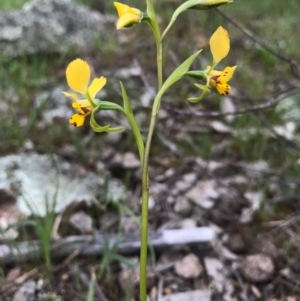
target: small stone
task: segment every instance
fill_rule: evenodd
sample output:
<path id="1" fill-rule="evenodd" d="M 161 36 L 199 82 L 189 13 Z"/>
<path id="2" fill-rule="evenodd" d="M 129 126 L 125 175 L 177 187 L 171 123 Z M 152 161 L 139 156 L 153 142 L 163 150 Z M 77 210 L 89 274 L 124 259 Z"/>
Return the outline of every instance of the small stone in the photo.
<path id="1" fill-rule="evenodd" d="M 34 143 L 29 139 L 27 139 L 24 143 L 24 149 L 27 150 L 33 150 L 34 148 Z"/>
<path id="2" fill-rule="evenodd" d="M 195 173 L 187 173 L 189 174 L 185 174 L 183 177 L 183 181 L 190 184 L 191 183 L 192 183 L 196 180 L 197 176 L 197 174 Z"/>
<path id="3" fill-rule="evenodd" d="M 251 206 L 254 210 L 258 210 L 260 208 L 263 196 L 263 193 L 260 191 L 248 191 L 244 193 L 244 197 L 250 202 Z"/>
<path id="4" fill-rule="evenodd" d="M 207 180 L 209 181 L 198 182 L 197 185 L 187 192 L 186 196 L 189 199 L 197 205 L 198 205 L 204 209 L 211 209 L 214 205 L 216 197 L 217 199 L 219 195 L 217 191 L 215 186 L 215 182 L 211 180 Z"/>
<path id="5" fill-rule="evenodd" d="M 199 277 L 202 273 L 203 272 L 203 268 L 198 258 L 198 257 L 193 254 L 189 254 L 183 258 L 175 263 L 174 267 L 176 274 L 186 279 L 195 279 Z"/>
<path id="6" fill-rule="evenodd" d="M 192 207 L 190 203 L 187 198 L 183 197 L 179 197 L 178 199 L 177 197 L 174 207 L 174 211 L 179 214 L 183 216 L 187 216 L 191 213 Z"/>
<path id="7" fill-rule="evenodd" d="M 279 252 L 277 248 L 273 243 L 273 242 L 268 239 L 264 238 L 257 238 L 253 243 L 253 251 L 256 253 L 262 253 L 270 256 L 274 259 L 275 259 L 279 256 Z"/>
<path id="8" fill-rule="evenodd" d="M 183 292 L 175 294 L 171 294 L 164 296 L 163 296 L 158 300 L 165 301 L 210 301 L 211 299 L 211 291 L 209 290 L 194 290 L 196 291 L 191 291 Z"/>
<path id="9" fill-rule="evenodd" d="M 206 272 L 211 279 L 211 281 L 210 285 L 215 288 L 218 292 L 222 292 L 223 289 L 226 281 L 224 273 L 224 268 L 223 263 L 219 260 L 215 258 L 209 257 L 205 257 L 204 259 L 204 263 L 206 271 Z"/>
<path id="10" fill-rule="evenodd" d="M 36 283 L 33 281 L 29 281 L 27 282 L 26 282 L 18 289 L 13 298 L 13 301 L 35 301 L 36 299 L 36 294 L 38 289 Z"/>
<path id="11" fill-rule="evenodd" d="M 246 278 L 250 281 L 255 282 L 263 282 L 269 280 L 272 276 L 275 270 L 275 266 L 271 257 L 267 255 L 263 254 L 257 254 L 253 255 L 250 255 L 246 257 L 243 261 L 241 265 L 241 270 L 245 278 Z"/>
<path id="12" fill-rule="evenodd" d="M 213 228 L 213 230 L 217 235 L 221 235 L 224 231 L 224 229 L 215 224 L 211 223 L 208 224 L 208 225 L 212 230 Z"/>
<path id="13" fill-rule="evenodd" d="M 253 294 L 256 298 L 256 299 L 260 300 L 262 298 L 262 294 L 259 290 L 255 285 L 251 285 L 250 288 Z"/>
<path id="14" fill-rule="evenodd" d="M 238 259 L 238 256 L 234 253 L 229 250 L 229 249 L 222 245 L 221 245 L 219 246 L 218 247 L 218 252 L 221 257 L 227 260 L 229 260 L 234 261 Z"/>
<path id="15" fill-rule="evenodd" d="M 135 169 L 140 167 L 141 165 L 140 161 L 135 154 L 131 152 L 128 152 L 124 154 L 123 159 L 123 163 L 125 168 L 130 169 Z"/>
<path id="16" fill-rule="evenodd" d="M 124 232 L 124 234 L 126 234 L 135 233 L 139 231 L 139 225 L 137 220 L 130 216 L 128 216 L 122 215 L 121 220 L 121 225 Z"/>
<path id="17" fill-rule="evenodd" d="M 111 228 L 111 227 L 119 222 L 119 217 L 116 212 L 108 211 L 101 215 L 99 219 L 100 229 L 101 227 L 102 231 L 106 231 L 106 230 Z"/>
<path id="18" fill-rule="evenodd" d="M 223 123 L 219 121 L 214 121 L 210 123 L 210 125 L 212 128 L 214 130 L 219 133 L 232 133 L 233 131 L 232 129 Z"/>
<path id="19" fill-rule="evenodd" d="M 286 301 L 297 301 L 297 298 L 293 296 L 287 296 L 286 299 Z"/>
<path id="20" fill-rule="evenodd" d="M 249 224 L 253 221 L 255 214 L 255 210 L 251 207 L 249 208 L 243 208 L 240 215 L 239 219 L 239 223 L 244 225 Z"/>
<path id="21" fill-rule="evenodd" d="M 154 209 L 156 204 L 155 199 L 153 196 L 149 196 L 148 203 L 148 208 L 149 210 L 153 210 Z"/>
<path id="22" fill-rule="evenodd" d="M 120 285 L 124 291 L 124 292 L 128 291 L 129 288 L 133 288 L 135 291 L 138 288 L 140 279 L 139 276 L 140 270 L 138 266 L 137 267 L 124 269 L 118 274 L 118 280 Z M 147 272 L 147 288 L 152 288 L 155 284 L 155 275 L 148 267 Z"/>
<path id="23" fill-rule="evenodd" d="M 158 294 L 158 290 L 156 286 L 153 286 L 150 291 L 150 301 L 156 301 L 157 299 Z"/>
<path id="24" fill-rule="evenodd" d="M 82 234 L 87 234 L 92 233 L 93 227 L 93 222 L 90 216 L 85 213 L 86 212 L 80 211 L 71 216 L 69 222 L 72 226 Z"/>
<path id="25" fill-rule="evenodd" d="M 187 218 L 185 219 L 180 222 L 180 226 L 182 229 L 186 229 L 195 228 L 197 227 L 197 223 L 194 219 L 190 218 Z"/>
<path id="26" fill-rule="evenodd" d="M 155 268 L 155 272 L 159 272 L 158 273 L 169 269 L 173 267 L 175 263 L 181 259 L 182 257 L 182 256 L 179 252 L 173 251 L 167 251 L 163 253 L 162 253 L 159 259 Z"/>
<path id="27" fill-rule="evenodd" d="M 235 253 L 241 253 L 245 251 L 247 246 L 245 239 L 245 236 L 240 233 L 232 233 L 231 235 L 230 233 L 228 240 L 226 244 L 231 251 Z"/>
<path id="28" fill-rule="evenodd" d="M 21 275 L 21 269 L 18 267 L 14 267 L 16 268 L 11 269 L 8 273 L 6 277 L 6 281 L 9 283 L 13 283 L 15 280 L 16 279 Z"/>

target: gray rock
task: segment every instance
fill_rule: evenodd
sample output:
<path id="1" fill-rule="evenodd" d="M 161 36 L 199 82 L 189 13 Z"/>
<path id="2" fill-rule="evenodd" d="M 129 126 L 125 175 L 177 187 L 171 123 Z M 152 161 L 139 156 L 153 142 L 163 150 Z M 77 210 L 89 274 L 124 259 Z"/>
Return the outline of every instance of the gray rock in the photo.
<path id="1" fill-rule="evenodd" d="M 210 257 L 206 257 L 205 259 L 204 257 L 204 263 L 207 275 L 209 276 L 210 280 L 210 288 L 217 293 L 221 293 L 223 294 L 222 299 L 217 299 L 215 300 L 230 301 L 236 301 L 237 299 L 232 297 L 233 291 L 234 293 L 234 288 L 227 276 L 226 273 L 226 269 L 223 263 L 218 259 Z"/>
<path id="2" fill-rule="evenodd" d="M 83 211 L 79 211 L 71 216 L 69 222 L 72 226 L 82 234 L 88 234 L 92 233 L 93 229 L 93 222 L 91 217 L 84 212 Z"/>
<path id="3" fill-rule="evenodd" d="M 165 296 L 160 296 L 162 297 L 158 300 L 165 301 L 201 301 L 207 301 L 211 300 L 211 291 L 209 290 L 194 290 L 196 291 L 191 291 L 174 294 Z"/>
<path id="4" fill-rule="evenodd" d="M 174 211 L 179 214 L 183 216 L 187 216 L 191 213 L 192 209 L 192 208 L 191 204 L 187 198 L 183 197 L 178 197 L 176 200 L 174 207 Z"/>
<path id="5" fill-rule="evenodd" d="M 29 281 L 27 282 L 26 282 L 18 289 L 13 298 L 13 301 L 34 301 L 36 298 L 36 293 L 38 289 L 36 283 L 33 281 Z"/>
<path id="6" fill-rule="evenodd" d="M 273 275 L 275 270 L 275 266 L 271 257 L 267 255 L 263 254 L 253 254 L 255 255 L 250 255 L 246 257 L 243 261 L 241 265 L 241 270 L 244 276 L 249 280 L 253 282 L 263 282 L 269 280 L 270 280 Z"/>
<path id="7" fill-rule="evenodd" d="M 124 199 L 125 195 L 125 190 L 123 185 L 118 181 L 110 179 L 108 182 L 107 192 L 105 186 L 105 179 L 83 169 L 80 165 L 72 164 L 54 155 L 50 156 L 31 153 L 22 153 L 17 155 L 11 155 L 0 158 L 0 186 L 5 189 L 5 187 L 12 187 L 17 195 L 17 205 L 20 212 L 26 215 L 32 214 L 32 211 L 42 216 L 46 214 L 47 208 L 56 212 L 61 212 L 67 206 L 73 202 L 90 201 L 99 195 L 104 194 L 109 201 L 116 202 Z"/>
<path id="8" fill-rule="evenodd" d="M 108 19 L 98 12 L 92 11 L 86 7 L 71 0 L 33 0 L 23 5 L 22 10 L 4 12 L 0 12 L 0 53 L 9 57 L 14 57 L 42 52 L 51 53 L 60 53 L 70 49 L 81 51 L 85 51 L 89 49 L 94 45 L 95 41 L 104 30 L 104 23 L 108 22 Z"/>
<path id="9" fill-rule="evenodd" d="M 195 186 L 190 190 L 186 193 L 186 197 L 196 204 L 203 208 L 208 210 L 212 208 L 215 204 L 215 200 L 219 197 L 219 193 L 217 189 L 217 183 L 213 180 L 209 180 L 205 181 L 199 181 L 196 186 Z"/>
<path id="10" fill-rule="evenodd" d="M 183 258 L 175 263 L 174 268 L 176 274 L 186 279 L 195 279 L 199 277 L 203 272 L 203 268 L 198 258 L 198 257 L 193 254 L 189 254 Z"/>
<path id="11" fill-rule="evenodd" d="M 139 266 L 135 267 L 128 267 L 121 270 L 118 275 L 118 280 L 120 285 L 124 291 L 124 292 L 128 291 L 129 288 L 133 288 L 135 291 L 138 288 L 140 280 L 140 271 Z M 156 277 L 149 267 L 147 269 L 147 287 L 148 289 L 155 285 L 156 280 Z"/>
<path id="12" fill-rule="evenodd" d="M 279 254 L 279 250 L 278 249 L 271 240 L 265 237 L 260 237 L 262 238 L 258 238 L 253 242 L 253 246 L 252 248 L 254 253 L 262 253 L 270 256 L 274 259 L 278 258 Z"/>

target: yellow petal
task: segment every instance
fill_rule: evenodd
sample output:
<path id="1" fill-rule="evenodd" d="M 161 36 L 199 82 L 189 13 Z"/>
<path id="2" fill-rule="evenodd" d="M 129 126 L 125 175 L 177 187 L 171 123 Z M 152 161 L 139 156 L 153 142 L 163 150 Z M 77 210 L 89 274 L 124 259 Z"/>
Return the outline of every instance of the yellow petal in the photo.
<path id="1" fill-rule="evenodd" d="M 213 76 L 218 76 L 223 72 L 221 71 L 215 70 L 211 70 L 208 74 L 210 77 Z M 211 66 L 207 66 L 207 68 L 205 69 L 210 70 L 211 68 Z"/>
<path id="2" fill-rule="evenodd" d="M 66 70 L 66 75 L 68 84 L 70 88 L 76 92 L 80 93 L 84 95 L 87 91 L 88 86 L 90 78 L 90 68 L 87 62 L 84 61 L 80 59 L 76 59 L 69 64 Z"/>
<path id="3" fill-rule="evenodd" d="M 99 78 L 94 79 L 91 85 L 89 86 L 88 91 L 89 94 L 92 99 L 94 99 L 96 95 L 103 87 L 106 83 L 106 78 L 102 76 Z"/>
<path id="4" fill-rule="evenodd" d="M 222 95 L 227 95 L 231 89 L 231 87 L 226 83 L 217 83 L 216 88 L 218 92 Z"/>
<path id="5" fill-rule="evenodd" d="M 129 13 L 140 16 L 141 15 L 141 11 L 135 8 L 129 7 L 129 6 L 118 2 L 114 2 L 114 6 L 116 7 L 119 18 L 120 16 L 121 18 L 124 14 Z"/>
<path id="6" fill-rule="evenodd" d="M 237 66 L 232 66 L 234 67 L 226 67 L 223 71 L 218 78 L 218 80 L 217 81 L 221 83 L 227 83 L 232 77 L 235 71 Z"/>
<path id="7" fill-rule="evenodd" d="M 140 17 L 142 14 L 142 12 L 138 9 L 130 7 L 129 6 L 128 13 L 135 14 L 135 15 Z"/>
<path id="8" fill-rule="evenodd" d="M 73 100 L 77 100 L 77 95 L 75 93 L 61 92 L 67 97 L 69 97 L 75 99 Z"/>
<path id="9" fill-rule="evenodd" d="M 131 13 L 127 13 L 123 15 L 119 18 L 119 19 L 117 23 L 116 28 L 119 29 L 124 27 L 129 26 L 135 23 L 139 23 L 141 18 L 140 16 Z"/>
<path id="10" fill-rule="evenodd" d="M 210 48 L 213 58 L 213 67 L 219 63 L 222 59 L 226 57 L 230 49 L 230 41 L 228 33 L 224 28 L 220 26 L 214 33 L 211 37 L 209 42 L 210 46 Z"/>
<path id="11" fill-rule="evenodd" d="M 79 127 L 83 125 L 84 123 L 85 117 L 87 116 L 79 114 L 75 114 L 69 119 L 69 123 L 77 127 Z"/>
<path id="12" fill-rule="evenodd" d="M 128 11 L 129 6 L 126 5 L 118 2 L 114 2 L 114 5 L 117 10 L 118 16 L 120 17 Z"/>
<path id="13" fill-rule="evenodd" d="M 81 101 L 76 101 L 72 103 L 72 107 L 76 109 L 81 115 L 87 115 L 92 112 L 93 108 L 88 100 L 79 100 Z"/>

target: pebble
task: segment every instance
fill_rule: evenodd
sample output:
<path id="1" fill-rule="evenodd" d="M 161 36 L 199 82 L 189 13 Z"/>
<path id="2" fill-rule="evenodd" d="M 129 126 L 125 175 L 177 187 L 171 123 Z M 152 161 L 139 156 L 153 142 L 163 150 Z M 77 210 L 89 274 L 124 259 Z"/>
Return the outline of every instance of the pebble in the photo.
<path id="1" fill-rule="evenodd" d="M 186 279 L 195 279 L 199 277 L 203 272 L 203 268 L 198 258 L 198 257 L 193 254 L 188 254 L 183 258 L 175 263 L 174 267 L 176 274 Z"/>
<path id="2" fill-rule="evenodd" d="M 88 234 L 92 233 L 93 229 L 93 223 L 92 218 L 83 211 L 79 211 L 79 212 L 73 214 L 70 218 L 69 223 L 77 230 L 82 234 Z"/>
<path id="3" fill-rule="evenodd" d="M 246 257 L 243 261 L 241 265 L 241 271 L 245 278 L 246 278 L 250 281 L 257 283 L 258 282 L 262 282 L 270 280 L 275 270 L 275 266 L 273 261 L 271 257 L 265 254 L 263 254 L 259 253 L 259 254 L 250 255 Z"/>
<path id="4" fill-rule="evenodd" d="M 13 298 L 13 301 L 34 301 L 36 300 L 37 286 L 35 282 L 33 281 L 27 281 L 29 282 L 25 282 L 16 292 Z"/>

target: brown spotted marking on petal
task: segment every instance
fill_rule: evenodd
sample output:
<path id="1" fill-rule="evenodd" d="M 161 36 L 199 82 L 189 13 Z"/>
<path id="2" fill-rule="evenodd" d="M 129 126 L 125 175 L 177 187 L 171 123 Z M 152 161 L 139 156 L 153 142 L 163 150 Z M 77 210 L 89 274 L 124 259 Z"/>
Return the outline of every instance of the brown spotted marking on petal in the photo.
<path id="1" fill-rule="evenodd" d="M 70 124 L 76 127 L 77 127 L 77 123 L 76 122 L 72 122 L 72 118 L 71 117 L 69 121 L 70 123 Z"/>
<path id="2" fill-rule="evenodd" d="M 81 107 L 81 111 L 82 110 L 84 114 L 80 114 L 80 115 L 84 115 L 90 112 L 90 110 L 89 109 L 85 107 Z"/>

